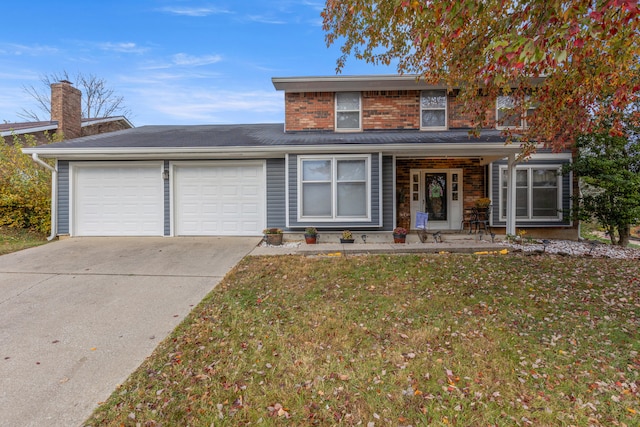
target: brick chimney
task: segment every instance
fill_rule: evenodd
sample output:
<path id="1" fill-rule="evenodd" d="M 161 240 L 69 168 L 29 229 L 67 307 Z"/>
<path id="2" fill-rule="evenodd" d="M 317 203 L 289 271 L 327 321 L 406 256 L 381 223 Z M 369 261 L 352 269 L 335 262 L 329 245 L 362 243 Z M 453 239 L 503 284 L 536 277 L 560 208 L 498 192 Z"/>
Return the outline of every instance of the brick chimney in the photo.
<path id="1" fill-rule="evenodd" d="M 81 125 L 81 91 L 73 86 L 72 83 L 66 80 L 59 81 L 61 82 L 51 84 L 51 121 L 58 121 L 58 132 L 62 132 L 65 139 L 70 139 L 82 136 Z"/>

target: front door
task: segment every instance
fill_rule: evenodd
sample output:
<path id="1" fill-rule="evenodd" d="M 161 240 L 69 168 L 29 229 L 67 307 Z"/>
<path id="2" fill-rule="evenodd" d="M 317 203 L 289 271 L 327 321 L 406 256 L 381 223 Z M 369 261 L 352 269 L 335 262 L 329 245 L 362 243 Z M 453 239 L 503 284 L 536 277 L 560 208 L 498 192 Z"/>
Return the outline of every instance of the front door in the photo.
<path id="1" fill-rule="evenodd" d="M 448 230 L 459 229 L 462 213 L 462 169 L 412 169 L 411 174 L 411 229 L 415 228 L 416 211 L 428 212 L 428 230 Z"/>

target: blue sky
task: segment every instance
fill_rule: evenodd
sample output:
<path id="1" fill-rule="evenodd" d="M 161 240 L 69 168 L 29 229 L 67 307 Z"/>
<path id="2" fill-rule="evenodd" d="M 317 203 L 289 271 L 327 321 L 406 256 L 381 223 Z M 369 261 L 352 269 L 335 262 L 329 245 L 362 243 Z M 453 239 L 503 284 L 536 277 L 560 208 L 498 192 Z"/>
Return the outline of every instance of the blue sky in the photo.
<path id="1" fill-rule="evenodd" d="M 24 91 L 23 86 L 44 87 L 40 81 L 41 76 L 62 72 L 92 74 L 104 79 L 124 100 L 131 113 L 128 117 L 136 126 L 152 124 L 199 124 L 284 122 L 283 94 L 273 88 L 271 77 L 334 75 L 339 50 L 337 46 L 326 48 L 320 15 L 324 1 L 306 0 L 222 0 L 202 1 L 180 0 L 132 0 L 86 1 L 24 0 L 7 2 L 2 6 L 4 19 L 0 41 L 0 122 L 25 121 L 16 115 L 23 108 L 36 109 L 33 98 Z M 351 59 L 342 75 L 394 73 L 393 69 L 373 66 Z"/>

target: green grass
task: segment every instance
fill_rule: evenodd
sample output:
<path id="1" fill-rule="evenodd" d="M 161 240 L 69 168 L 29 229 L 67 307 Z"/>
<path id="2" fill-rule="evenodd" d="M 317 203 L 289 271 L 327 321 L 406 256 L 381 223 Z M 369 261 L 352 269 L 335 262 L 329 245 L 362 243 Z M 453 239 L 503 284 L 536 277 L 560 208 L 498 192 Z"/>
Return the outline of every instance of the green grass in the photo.
<path id="1" fill-rule="evenodd" d="M 640 352 L 640 267 L 638 261 L 526 255 L 486 256 L 442 254 L 424 255 L 336 257 L 249 257 L 242 261 L 88 421 L 85 425 L 189 425 L 193 426 L 284 425 L 430 425 L 483 426 L 530 425 L 540 426 L 639 425 Z"/>
<path id="2" fill-rule="evenodd" d="M 38 233 L 26 230 L 22 230 L 6 227 L 0 227 L 0 255 L 18 251 L 47 243 L 46 237 L 40 233 Z"/>

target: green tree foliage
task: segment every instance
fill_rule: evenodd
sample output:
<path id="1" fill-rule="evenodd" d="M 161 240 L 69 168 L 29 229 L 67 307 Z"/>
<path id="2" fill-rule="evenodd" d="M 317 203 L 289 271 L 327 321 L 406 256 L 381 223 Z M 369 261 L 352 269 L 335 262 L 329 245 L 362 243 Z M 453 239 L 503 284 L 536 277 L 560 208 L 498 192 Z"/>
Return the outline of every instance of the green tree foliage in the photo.
<path id="1" fill-rule="evenodd" d="M 445 85 L 459 91 L 458 98 L 463 100 L 468 113 L 472 115 L 478 128 L 491 119 L 487 112 L 494 111 L 494 96 L 508 92 L 519 101 L 514 109 L 522 115 L 532 104 L 537 107 L 533 116 L 527 116 L 528 129 L 522 135 L 524 142 L 535 140 L 560 150 L 574 143 L 575 135 L 589 132 L 611 117 L 611 109 L 619 113 L 638 99 L 640 88 L 639 56 L 640 52 L 640 13 L 637 0 L 420 0 L 327 0 L 323 15 L 327 44 L 341 44 L 342 56 L 338 59 L 337 67 L 340 72 L 349 56 L 376 64 L 396 64 L 399 72 L 419 74 L 428 83 Z M 613 122 L 611 128 L 613 134 L 625 131 L 620 122 Z M 608 109 L 600 108 L 602 99 L 614 98 Z"/>
<path id="2" fill-rule="evenodd" d="M 640 134 L 638 127 L 630 127 L 624 136 L 611 135 L 610 129 L 605 129 L 578 137 L 576 147 L 579 153 L 575 162 L 565 169 L 573 171 L 580 179 L 582 189 L 575 215 L 580 219 L 595 219 L 609 234 L 612 244 L 628 246 L 631 226 L 640 223 Z"/>
<path id="3" fill-rule="evenodd" d="M 7 141 L 0 136 L 0 225 L 6 225 L 17 228 L 28 229 L 44 233 L 48 232 L 50 228 L 51 188 L 51 172 L 34 162 L 30 157 L 23 154 L 21 150 L 24 147 L 36 146 L 36 139 L 31 135 L 18 136 L 13 134 L 12 140 Z M 49 142 L 56 142 L 56 136 L 47 135 Z"/>

